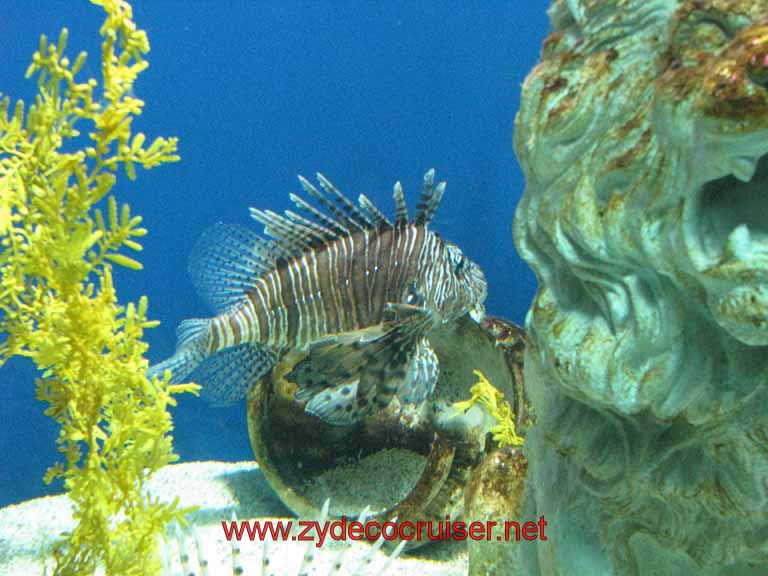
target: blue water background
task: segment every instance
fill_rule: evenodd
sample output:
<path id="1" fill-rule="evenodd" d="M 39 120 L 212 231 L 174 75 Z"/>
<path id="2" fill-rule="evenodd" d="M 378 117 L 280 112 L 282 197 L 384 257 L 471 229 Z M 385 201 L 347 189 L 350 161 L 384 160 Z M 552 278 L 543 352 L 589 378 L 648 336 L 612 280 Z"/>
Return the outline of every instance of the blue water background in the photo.
<path id="1" fill-rule="evenodd" d="M 391 187 L 401 179 L 411 206 L 415 205 L 423 173 L 432 166 L 449 183 L 435 227 L 483 267 L 489 280 L 488 312 L 522 323 L 535 289 L 535 279 L 513 248 L 511 222 L 524 182 L 512 149 L 511 136 L 521 83 L 537 59 L 547 28 L 545 0 L 525 2 L 328 1 L 225 2 L 134 0 L 134 17 L 151 38 L 150 68 L 140 78 L 135 91 L 148 105 L 134 128 L 150 135 L 179 136 L 182 162 L 141 173 L 134 183 L 122 176 L 115 192 L 143 217 L 150 234 L 144 240 L 143 272 L 116 271 L 116 284 L 122 302 L 148 295 L 151 316 L 163 324 L 147 334 L 152 363 L 173 353 L 176 325 L 184 318 L 208 315 L 186 276 L 186 259 L 199 233 L 218 220 L 249 225 L 248 206 L 281 210 L 289 208 L 288 193 L 298 189 L 296 175 L 321 171 L 352 197 L 363 191 L 388 213 L 392 212 Z M 55 446 L 57 429 L 34 396 L 35 371 L 27 360 L 13 360 L 0 370 L 0 506 L 59 490 L 61 485 L 45 487 L 41 479 L 47 467 L 59 459 Z M 0 92 L 30 101 L 35 86 L 22 78 L 42 33 L 55 38 L 63 25 L 70 29 L 69 57 L 86 48 L 91 56 L 83 73 L 98 76 L 100 9 L 85 2 L 13 0 L 0 3 Z M 175 446 L 183 461 L 251 459 L 243 404 L 216 410 L 189 396 L 175 409 Z"/>

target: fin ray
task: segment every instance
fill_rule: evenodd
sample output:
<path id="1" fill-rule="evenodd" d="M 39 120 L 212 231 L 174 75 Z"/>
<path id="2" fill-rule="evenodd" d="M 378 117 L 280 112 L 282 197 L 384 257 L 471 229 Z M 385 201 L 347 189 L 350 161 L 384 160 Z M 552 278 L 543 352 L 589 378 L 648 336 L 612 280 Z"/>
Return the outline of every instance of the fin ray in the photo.
<path id="1" fill-rule="evenodd" d="M 246 228 L 228 224 L 218 223 L 206 230 L 196 244 L 190 256 L 188 267 L 189 274 L 199 294 L 216 312 L 221 312 L 241 300 L 249 289 L 253 289 L 256 277 L 263 274 L 274 266 L 274 254 L 265 240 L 256 233 Z"/>
<path id="2" fill-rule="evenodd" d="M 204 360 L 190 375 L 190 379 L 202 385 L 201 396 L 213 406 L 224 406 L 229 405 L 245 397 L 255 383 L 269 371 L 275 363 L 276 355 L 270 348 L 249 343 L 235 346 L 218 351 Z"/>
<path id="3" fill-rule="evenodd" d="M 418 404 L 430 397 L 434 390 L 438 379 L 439 371 L 439 361 L 427 338 L 423 338 L 417 344 L 409 369 L 408 375 L 397 395 L 403 402 Z"/>
<path id="4" fill-rule="evenodd" d="M 317 173 L 317 178 L 324 191 L 336 201 L 345 215 L 348 221 L 352 222 L 363 229 L 369 229 L 373 228 L 373 222 L 352 202 L 343 194 L 321 173 Z"/>
<path id="5" fill-rule="evenodd" d="M 395 183 L 393 190 L 393 197 L 395 204 L 395 226 L 403 226 L 407 225 L 409 221 L 407 205 L 405 201 L 403 190 L 401 183 L 399 181 Z"/>
<path id="6" fill-rule="evenodd" d="M 312 230 L 300 224 L 269 210 L 262 210 L 251 208 L 250 213 L 255 220 L 263 224 L 265 233 L 272 237 L 274 242 L 281 247 L 288 256 L 296 256 L 310 249 L 315 245 L 317 240 Z"/>
<path id="7" fill-rule="evenodd" d="M 306 411 L 329 423 L 342 426 L 353 424 L 360 419 L 360 409 L 357 404 L 357 381 L 341 384 L 323 391 L 311 398 L 306 407 Z"/>
<path id="8" fill-rule="evenodd" d="M 381 228 L 392 228 L 392 223 L 375 205 L 368 197 L 363 194 L 359 194 L 358 203 L 361 209 L 365 210 L 368 214 L 374 225 L 375 226 Z"/>
<path id="9" fill-rule="evenodd" d="M 301 387 L 295 398 L 300 401 L 309 400 L 306 410 L 317 415 L 332 425 L 346 425 L 374 408 L 387 406 L 408 377 L 408 369 L 418 342 L 424 337 L 432 322 L 431 313 L 426 309 L 410 305 L 388 304 L 387 318 L 381 325 L 338 335 L 311 344 L 307 358 L 298 363 L 289 377 Z M 339 391 L 356 381 L 356 400 L 351 410 L 345 407 L 350 404 L 339 396 Z"/>
<path id="10" fill-rule="evenodd" d="M 294 194 L 290 194 L 289 197 L 296 207 L 314 218 L 323 226 L 333 231 L 335 237 L 346 235 L 350 232 L 338 222 L 313 206 L 301 197 Z"/>
<path id="11" fill-rule="evenodd" d="M 207 356 L 207 345 L 210 326 L 210 321 L 203 319 L 189 319 L 182 322 L 177 329 L 177 335 L 178 339 L 175 352 L 171 357 L 150 367 L 146 373 L 149 378 L 156 376 L 160 379 L 166 370 L 172 371 L 170 383 L 180 383 L 186 380 L 190 375 Z"/>
<path id="12" fill-rule="evenodd" d="M 318 201 L 318 203 L 332 215 L 339 228 L 343 229 L 343 234 L 350 235 L 350 229 L 347 225 L 351 224 L 356 227 L 360 227 L 357 223 L 348 221 L 342 210 L 341 210 L 303 176 L 299 176 L 300 183 L 305 192 Z"/>
<path id="13" fill-rule="evenodd" d="M 435 169 L 431 169 L 425 174 L 422 192 L 417 206 L 417 210 L 414 223 L 418 225 L 423 225 L 431 222 L 443 196 L 446 186 L 446 182 L 441 182 L 434 188 Z"/>

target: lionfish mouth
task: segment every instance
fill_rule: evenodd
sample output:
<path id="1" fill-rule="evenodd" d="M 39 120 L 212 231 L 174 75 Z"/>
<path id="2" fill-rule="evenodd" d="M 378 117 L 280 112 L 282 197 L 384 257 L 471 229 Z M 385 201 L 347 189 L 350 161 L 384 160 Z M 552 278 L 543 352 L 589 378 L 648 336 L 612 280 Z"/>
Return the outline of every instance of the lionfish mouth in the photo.
<path id="1" fill-rule="evenodd" d="M 469 315 L 474 321 L 479 324 L 484 320 L 486 314 L 485 312 L 485 308 L 483 304 L 478 304 L 469 310 Z"/>

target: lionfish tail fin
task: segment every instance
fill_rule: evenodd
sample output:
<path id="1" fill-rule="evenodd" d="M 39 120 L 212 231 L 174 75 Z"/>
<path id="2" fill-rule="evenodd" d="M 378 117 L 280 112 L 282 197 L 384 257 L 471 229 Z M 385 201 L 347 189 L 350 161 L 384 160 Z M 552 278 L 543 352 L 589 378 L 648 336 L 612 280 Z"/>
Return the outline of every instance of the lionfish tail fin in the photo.
<path id="1" fill-rule="evenodd" d="M 177 329 L 178 340 L 175 353 L 169 358 L 149 368 L 147 376 L 151 378 L 155 376 L 162 378 L 166 370 L 171 370 L 171 383 L 184 382 L 208 355 L 208 344 L 210 329 L 210 321 L 203 319 L 190 319 L 182 322 Z"/>

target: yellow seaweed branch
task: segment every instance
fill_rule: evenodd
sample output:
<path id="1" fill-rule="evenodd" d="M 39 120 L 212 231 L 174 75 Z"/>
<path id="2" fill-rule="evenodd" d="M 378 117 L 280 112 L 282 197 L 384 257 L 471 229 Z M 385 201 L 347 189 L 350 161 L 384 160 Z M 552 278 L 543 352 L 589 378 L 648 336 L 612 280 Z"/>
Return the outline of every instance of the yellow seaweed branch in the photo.
<path id="1" fill-rule="evenodd" d="M 515 446 L 520 446 L 524 444 L 524 439 L 517 434 L 515 422 L 515 416 L 509 403 L 503 400 L 503 394 L 489 382 L 485 375 L 479 370 L 472 371 L 478 378 L 478 382 L 470 388 L 471 398 L 465 401 L 456 402 L 453 405 L 457 411 L 457 415 L 465 413 L 475 405 L 480 404 L 498 423 L 490 428 L 493 439 L 502 447 L 506 445 Z"/>
<path id="2" fill-rule="evenodd" d="M 145 104 L 133 95 L 133 82 L 148 65 L 143 56 L 150 50 L 147 35 L 133 23 L 131 6 L 124 0 L 90 0 L 104 9 L 101 81 L 77 77 L 87 57 L 81 52 L 73 62 L 66 55 L 67 30 L 63 30 L 55 44 L 42 37 L 26 75 L 37 79 L 37 95 L 30 107 L 19 101 L 12 109 L 8 97 L 0 98 L 0 365 L 14 355 L 30 357 L 42 372 L 36 382 L 38 398 L 48 404 L 45 412 L 61 425 L 57 442 L 65 460 L 51 467 L 44 477 L 46 483 L 61 477 L 75 506 L 76 527 L 55 545 L 56 574 L 91 574 L 100 563 L 110 575 L 155 574 L 160 568 L 156 549 L 159 535 L 167 521 L 184 519 L 177 502 L 163 503 L 149 497 L 146 481 L 153 472 L 177 458 L 172 449 L 170 406 L 175 405 L 174 394 L 197 391 L 196 385 L 170 385 L 166 379 L 147 379 L 143 331 L 157 324 L 147 319 L 147 299 L 143 296 L 137 304 L 119 305 L 111 274 L 112 264 L 140 270 L 141 263 L 123 251 L 141 251 L 138 239 L 146 234 L 140 219 L 110 194 L 121 166 L 132 180 L 137 165 L 146 169 L 178 159 L 176 138 L 157 138 L 145 149 L 145 135 L 132 133 L 132 122 Z"/>

